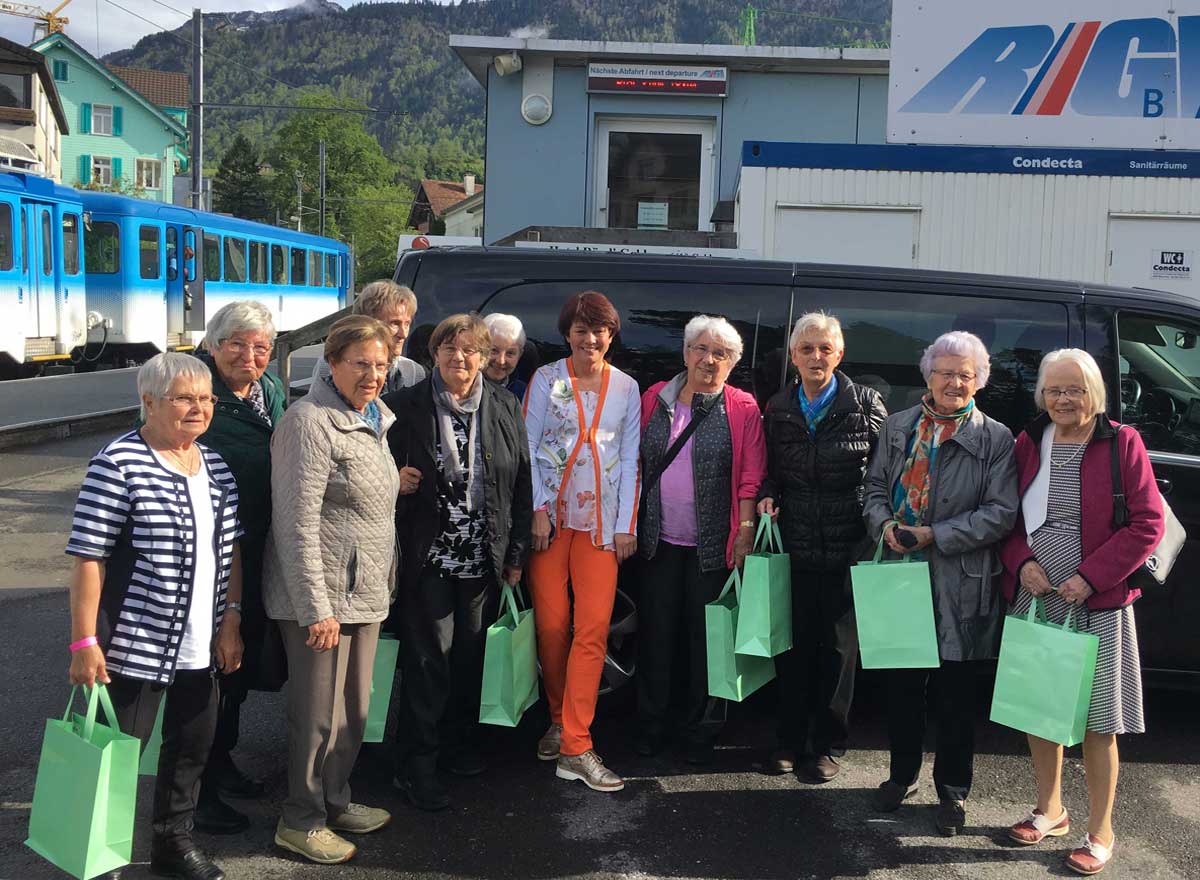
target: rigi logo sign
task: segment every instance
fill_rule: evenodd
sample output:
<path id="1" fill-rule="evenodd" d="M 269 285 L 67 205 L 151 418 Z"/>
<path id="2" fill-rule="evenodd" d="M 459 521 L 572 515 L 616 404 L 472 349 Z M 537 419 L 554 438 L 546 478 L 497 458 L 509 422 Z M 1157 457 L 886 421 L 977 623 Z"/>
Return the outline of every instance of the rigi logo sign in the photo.
<path id="1" fill-rule="evenodd" d="M 1001 4 L 964 3 L 959 0 L 896 0 L 894 11 L 889 107 L 889 142 L 1200 149 L 1200 0 L 1155 3 L 1106 0 L 1058 0 L 1054 3 L 1014 0 Z"/>

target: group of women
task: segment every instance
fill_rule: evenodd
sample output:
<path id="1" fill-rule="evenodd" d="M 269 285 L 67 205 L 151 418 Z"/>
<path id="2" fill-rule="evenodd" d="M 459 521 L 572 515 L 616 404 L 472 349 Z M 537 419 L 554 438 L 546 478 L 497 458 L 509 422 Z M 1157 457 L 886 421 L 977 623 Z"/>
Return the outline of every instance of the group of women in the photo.
<path id="1" fill-rule="evenodd" d="M 698 315 L 684 327 L 683 371 L 645 391 L 607 360 L 621 317 L 602 293 L 585 291 L 566 301 L 557 323 L 570 354 L 533 372 L 526 388 L 514 375 L 526 342 L 520 320 L 509 315 L 448 316 L 429 337 L 430 374 L 401 354 L 417 305 L 411 290 L 376 281 L 330 332 L 308 395 L 285 410 L 279 383 L 265 372 L 275 335 L 268 310 L 253 302 L 226 305 L 210 322 L 203 356 L 159 354 L 138 372 L 144 422 L 93 458 L 79 496 L 67 552 L 77 557 L 72 587 L 72 683 L 107 683 L 123 729 L 146 742 L 165 698 L 150 867 L 163 875 L 213 880 L 225 875 L 192 841 L 192 830 L 237 832 L 247 820 L 221 799 L 262 794 L 231 759 L 244 694 L 272 677 L 281 650 L 287 662 L 288 792 L 275 833 L 276 845 L 319 863 L 344 863 L 357 849 L 344 835 L 369 834 L 390 822 L 389 812 L 352 801 L 349 778 L 364 736 L 376 645 L 383 628 L 400 640 L 401 697 L 395 785 L 418 809 L 439 810 L 450 804 L 438 770 L 470 777 L 487 769 L 475 739 L 486 628 L 497 617 L 500 584 L 528 586 L 551 725 L 536 744 L 536 758 L 555 762 L 557 777 L 610 793 L 625 783 L 595 752 L 591 731 L 620 566 L 633 565 L 640 581 L 637 752 L 654 755 L 676 736 L 690 764 L 710 761 L 727 707 L 707 693 L 704 609 L 751 550 L 757 515 L 776 517 L 792 566 L 794 648 L 779 658 L 779 741 L 769 766 L 818 784 L 835 778 L 847 747 L 858 645 L 847 571 L 882 541 L 892 559 L 904 554 L 929 561 L 941 666 L 888 672 L 890 773 L 877 792 L 877 808 L 892 812 L 917 790 L 927 714 L 937 717 L 936 827 L 948 836 L 962 830 L 972 777 L 977 661 L 995 657 L 1004 605 L 1020 611 L 1040 596 L 1052 621 L 1078 607 L 1079 627 L 1100 637 L 1099 657 L 1083 753 L 1089 788 L 1088 832 L 1066 861 L 1078 873 L 1098 873 L 1112 856 L 1118 734 L 1143 730 L 1130 578 L 1161 538 L 1164 512 L 1139 434 L 1109 421 L 1101 372 L 1085 351 L 1064 349 L 1045 356 L 1034 393 L 1042 413 L 1016 440 L 974 402 L 988 380 L 989 352 L 972 333 L 948 332 L 926 349 L 919 366 L 929 388 L 917 405 L 888 416 L 878 393 L 838 369 L 846 351 L 839 322 L 823 312 L 800 317 L 788 343 L 798 380 L 759 409 L 752 396 L 727 384 L 744 346 L 736 329 L 723 318 Z M 1060 789 L 1062 747 L 1030 736 L 1038 803 L 1008 834 L 1023 845 L 1070 833 Z M 1116 444 L 1129 515 L 1114 523 L 1109 461 Z"/>

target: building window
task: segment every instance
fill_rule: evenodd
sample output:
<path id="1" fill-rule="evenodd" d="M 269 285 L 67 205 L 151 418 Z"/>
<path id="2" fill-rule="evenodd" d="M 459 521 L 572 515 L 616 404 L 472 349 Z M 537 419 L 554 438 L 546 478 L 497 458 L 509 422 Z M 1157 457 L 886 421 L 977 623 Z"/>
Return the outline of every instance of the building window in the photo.
<path id="1" fill-rule="evenodd" d="M 144 279 L 156 279 L 160 277 L 160 231 L 156 226 L 142 225 L 139 230 L 139 255 L 140 277 Z"/>
<path id="2" fill-rule="evenodd" d="M 119 250 L 120 236 L 119 229 L 116 223 L 105 221 L 93 221 L 90 227 L 85 227 L 84 233 L 85 265 L 87 274 L 116 274 L 120 267 Z"/>
<path id="3" fill-rule="evenodd" d="M 65 82 L 69 80 L 69 65 L 66 60 L 54 59 L 52 62 L 53 77 L 56 81 Z"/>
<path id="4" fill-rule="evenodd" d="M 31 109 L 30 76 L 21 74 L 4 72 L 0 72 L 0 106 L 23 109 Z"/>
<path id="5" fill-rule="evenodd" d="M 162 164 L 159 160 L 138 158 L 136 162 L 136 184 L 144 189 L 157 190 L 161 188 L 162 182 Z"/>
<path id="6" fill-rule="evenodd" d="M 98 185 L 109 186 L 113 185 L 113 166 L 111 158 L 94 156 L 92 159 L 92 175 L 91 182 Z"/>
<path id="7" fill-rule="evenodd" d="M 109 105 L 96 104 L 92 106 L 91 121 L 91 133 L 98 135 L 113 135 L 113 107 Z"/>

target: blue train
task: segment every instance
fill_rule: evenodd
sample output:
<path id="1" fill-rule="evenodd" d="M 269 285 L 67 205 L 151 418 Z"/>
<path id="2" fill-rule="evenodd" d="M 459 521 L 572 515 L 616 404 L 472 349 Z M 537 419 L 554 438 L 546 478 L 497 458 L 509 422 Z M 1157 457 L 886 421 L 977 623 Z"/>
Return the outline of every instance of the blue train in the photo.
<path id="1" fill-rule="evenodd" d="M 42 362 L 67 361 L 84 368 L 100 363 L 120 365 L 142 361 L 157 352 L 191 347 L 201 340 L 209 316 L 229 301 L 255 299 L 272 309 L 278 331 L 295 329 L 344 307 L 353 288 L 353 266 L 348 246 L 335 240 L 226 216 L 107 193 L 73 190 L 39 176 L 0 172 L 0 375 L 30 374 Z"/>

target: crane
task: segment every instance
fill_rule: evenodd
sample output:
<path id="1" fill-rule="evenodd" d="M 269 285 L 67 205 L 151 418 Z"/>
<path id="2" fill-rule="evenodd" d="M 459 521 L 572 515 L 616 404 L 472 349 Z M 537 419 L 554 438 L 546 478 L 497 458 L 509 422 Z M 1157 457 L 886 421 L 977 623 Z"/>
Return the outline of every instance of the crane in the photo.
<path id="1" fill-rule="evenodd" d="M 70 19 L 59 14 L 72 0 L 63 0 L 49 12 L 38 6 L 9 0 L 0 0 L 0 13 L 4 13 L 34 19 L 34 41 L 48 35 L 61 32 Z"/>

